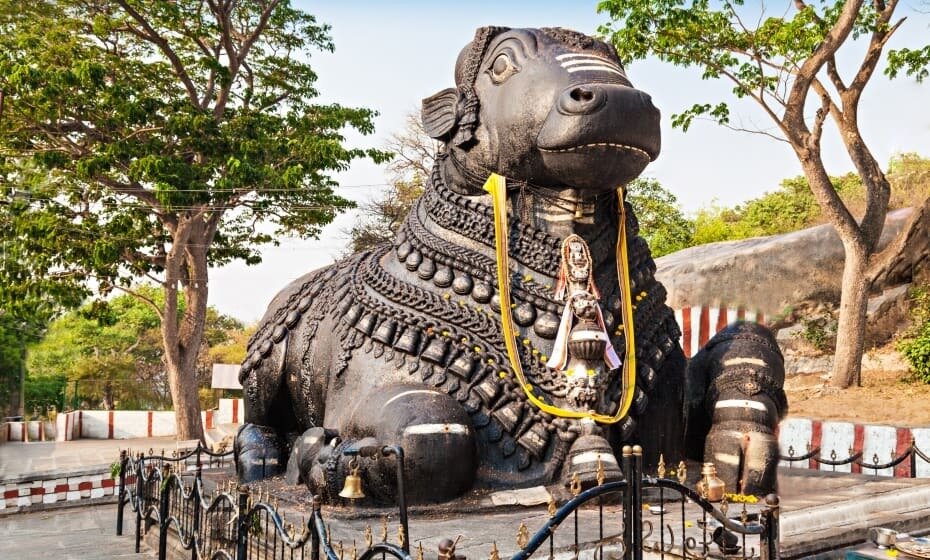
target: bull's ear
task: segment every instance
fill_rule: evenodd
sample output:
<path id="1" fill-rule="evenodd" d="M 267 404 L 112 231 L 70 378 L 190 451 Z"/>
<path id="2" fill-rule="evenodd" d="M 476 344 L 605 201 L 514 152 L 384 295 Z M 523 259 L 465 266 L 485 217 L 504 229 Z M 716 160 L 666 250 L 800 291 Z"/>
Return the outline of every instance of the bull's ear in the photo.
<path id="1" fill-rule="evenodd" d="M 446 140 L 457 124 L 457 107 L 460 94 L 456 88 L 447 88 L 427 98 L 423 99 L 422 104 L 421 117 L 424 128 L 428 135 L 434 139 L 441 140 Z"/>

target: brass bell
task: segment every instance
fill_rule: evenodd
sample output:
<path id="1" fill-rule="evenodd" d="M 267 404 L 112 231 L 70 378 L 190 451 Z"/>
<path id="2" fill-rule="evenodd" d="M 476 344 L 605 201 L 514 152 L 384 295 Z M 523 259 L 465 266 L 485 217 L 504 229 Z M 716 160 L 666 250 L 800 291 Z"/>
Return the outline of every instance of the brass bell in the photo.
<path id="1" fill-rule="evenodd" d="M 352 462 L 350 464 L 351 471 L 349 475 L 346 476 L 343 489 L 340 492 L 338 496 L 349 499 L 360 499 L 366 497 L 362 489 L 362 481 L 359 473 L 358 460 L 353 458 Z"/>

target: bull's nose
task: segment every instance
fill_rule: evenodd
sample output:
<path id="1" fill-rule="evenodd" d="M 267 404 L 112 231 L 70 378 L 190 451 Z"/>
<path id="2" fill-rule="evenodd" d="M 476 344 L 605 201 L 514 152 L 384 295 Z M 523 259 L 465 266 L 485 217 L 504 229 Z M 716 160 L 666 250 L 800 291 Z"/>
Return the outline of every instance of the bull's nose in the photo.
<path id="1" fill-rule="evenodd" d="M 573 86 L 563 91 L 559 99 L 558 105 L 559 109 L 563 114 L 572 115 L 590 114 L 601 108 L 606 103 L 607 95 L 602 87 L 596 84 L 581 85 Z"/>

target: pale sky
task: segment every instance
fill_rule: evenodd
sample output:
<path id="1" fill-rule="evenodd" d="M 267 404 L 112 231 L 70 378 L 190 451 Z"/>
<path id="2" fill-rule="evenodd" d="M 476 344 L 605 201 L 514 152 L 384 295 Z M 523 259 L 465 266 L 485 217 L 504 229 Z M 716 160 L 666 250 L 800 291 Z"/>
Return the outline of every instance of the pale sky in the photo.
<path id="1" fill-rule="evenodd" d="M 352 145 L 382 147 L 391 133 L 401 130 L 406 114 L 419 108 L 421 99 L 453 84 L 452 70 L 458 52 L 472 37 L 477 26 L 498 25 L 513 27 L 565 27 L 591 34 L 608 18 L 595 12 L 596 1 L 541 0 L 448 2 L 351 0 L 314 2 L 294 0 L 295 4 L 331 26 L 336 53 L 310 53 L 310 61 L 319 78 L 320 101 L 377 109 L 376 134 L 366 137 L 350 135 Z M 687 213 L 716 202 L 730 206 L 776 189 L 782 179 L 802 173 L 789 145 L 761 135 L 735 132 L 709 122 L 695 122 L 687 134 L 671 128 L 670 117 L 694 103 L 709 103 L 730 98 L 727 83 L 702 81 L 699 72 L 647 60 L 626 68 L 633 85 L 648 92 L 662 112 L 662 154 L 644 172 L 676 195 Z M 263 249 L 263 263 L 250 267 L 237 263 L 210 271 L 210 302 L 222 312 L 250 322 L 260 318 L 274 294 L 294 278 L 334 261 L 344 252 L 348 237 L 343 233 L 358 217 L 357 211 L 342 215 L 324 230 L 319 240 L 284 239 L 281 246 Z M 879 161 L 885 164 L 894 153 L 912 151 L 930 157 L 930 84 L 919 85 L 905 77 L 890 81 L 878 72 L 864 93 L 860 114 L 862 134 Z M 342 185 L 336 192 L 347 198 L 362 202 L 378 196 L 387 180 L 383 169 L 361 160 L 336 178 Z M 904 1 L 898 11 L 909 19 L 890 42 L 890 48 L 919 47 L 930 40 L 930 4 Z M 734 125 L 741 122 L 746 128 L 769 129 L 772 123 L 750 102 L 731 104 Z M 839 175 L 853 169 L 835 137 L 835 128 L 824 134 L 828 171 Z M 848 59 L 856 64 L 859 52 Z"/>

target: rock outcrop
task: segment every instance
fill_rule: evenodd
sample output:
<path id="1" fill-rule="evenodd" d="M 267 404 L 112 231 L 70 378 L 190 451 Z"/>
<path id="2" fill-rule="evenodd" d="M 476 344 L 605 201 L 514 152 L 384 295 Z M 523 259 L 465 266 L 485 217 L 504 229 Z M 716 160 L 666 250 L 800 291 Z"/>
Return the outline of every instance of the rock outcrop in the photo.
<path id="1" fill-rule="evenodd" d="M 726 304 L 730 306 L 741 305 L 769 314 L 778 314 L 788 306 L 811 301 L 838 302 L 843 268 L 844 250 L 839 237 L 831 225 L 821 225 L 792 233 L 692 247 L 658 259 L 656 276 L 668 290 L 668 304 L 674 308 L 689 306 Z M 889 212 L 878 249 L 884 249 L 907 224 L 914 209 L 908 208 Z M 890 286 L 876 286 L 881 290 Z"/>

